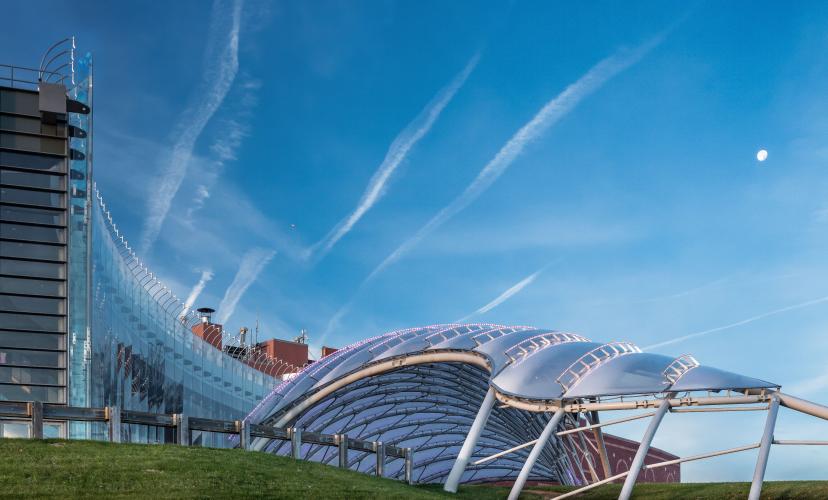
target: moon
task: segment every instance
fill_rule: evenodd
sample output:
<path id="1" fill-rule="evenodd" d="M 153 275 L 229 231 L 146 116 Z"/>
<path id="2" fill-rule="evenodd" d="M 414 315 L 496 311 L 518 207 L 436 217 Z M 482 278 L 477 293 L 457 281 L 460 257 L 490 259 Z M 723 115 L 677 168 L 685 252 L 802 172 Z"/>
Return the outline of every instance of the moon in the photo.
<path id="1" fill-rule="evenodd" d="M 768 156 L 768 152 L 765 149 L 761 149 L 757 152 L 756 157 L 759 162 L 762 162 L 766 160 Z"/>

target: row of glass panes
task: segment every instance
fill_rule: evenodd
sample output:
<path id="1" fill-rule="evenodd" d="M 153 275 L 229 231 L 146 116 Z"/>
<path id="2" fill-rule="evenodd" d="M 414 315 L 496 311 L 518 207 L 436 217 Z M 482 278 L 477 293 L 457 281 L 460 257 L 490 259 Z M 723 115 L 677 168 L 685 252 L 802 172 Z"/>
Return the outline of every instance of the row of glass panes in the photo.
<path id="1" fill-rule="evenodd" d="M 65 264 L 48 262 L 41 262 L 25 261 L 0 258 L 0 275 L 6 275 L 39 278 L 62 279 L 66 279 L 66 268 Z"/>
<path id="2" fill-rule="evenodd" d="M 45 189 L 50 189 L 66 191 L 66 178 L 64 174 L 58 174 L 13 170 L 5 168 L 0 168 L 0 184 Z"/>
<path id="3" fill-rule="evenodd" d="M 30 424 L 29 422 L 0 419 L 0 437 L 5 438 L 28 438 L 30 435 Z M 66 438 L 66 424 L 62 422 L 44 422 L 43 431 L 43 437 L 49 439 L 56 438 Z"/>
<path id="4" fill-rule="evenodd" d="M 48 135 L 59 137 L 66 137 L 66 124 L 58 122 L 51 124 L 42 122 L 39 118 L 33 117 L 0 114 L 0 129 L 7 131 L 17 131 L 26 133 Z"/>
<path id="5" fill-rule="evenodd" d="M 0 132 L 0 147 L 29 151 L 65 155 L 67 142 L 65 138 L 57 138 L 18 134 L 19 133 Z"/>
<path id="6" fill-rule="evenodd" d="M 39 96 L 37 92 L 33 92 L 18 90 L 0 88 L 0 112 L 5 112 L 29 115 L 35 117 L 39 117 Z"/>
<path id="7" fill-rule="evenodd" d="M 4 384 L 0 383 L 0 401 L 41 401 L 47 403 L 66 403 L 66 391 L 64 387 Z"/>

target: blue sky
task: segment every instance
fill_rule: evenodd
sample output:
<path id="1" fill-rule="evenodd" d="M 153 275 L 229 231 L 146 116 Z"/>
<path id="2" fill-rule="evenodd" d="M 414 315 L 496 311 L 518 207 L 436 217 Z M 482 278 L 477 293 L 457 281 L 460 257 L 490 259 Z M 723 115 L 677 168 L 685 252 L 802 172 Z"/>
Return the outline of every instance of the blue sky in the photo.
<path id="1" fill-rule="evenodd" d="M 703 363 L 774 381 L 796 395 L 828 402 L 828 264 L 828 112 L 827 5 L 819 3 L 707 2 L 480 3 L 476 2 L 185 2 L 9 4 L 3 13 L 16 21 L 0 33 L 4 63 L 36 66 L 48 43 L 33 32 L 77 35 L 79 48 L 95 55 L 95 178 L 120 227 L 150 266 L 183 299 L 205 278 L 195 306 L 213 305 L 231 330 L 260 320 L 264 336 L 290 337 L 307 328 L 312 346 L 344 344 L 391 329 L 460 319 L 555 328 L 607 340 L 628 340 L 666 354 L 692 353 Z M 762 416 L 712 416 L 699 419 L 669 416 L 655 444 L 682 455 L 756 441 Z M 775 449 L 767 475 L 772 478 L 826 478 L 826 451 Z M 749 479 L 755 457 L 748 453 L 683 468 L 689 480 Z M 792 439 L 824 435 L 825 427 L 784 411 L 777 434 Z M 643 429 L 632 424 L 616 432 L 636 439 Z M 755 153 L 764 147 L 770 156 L 760 164 Z"/>

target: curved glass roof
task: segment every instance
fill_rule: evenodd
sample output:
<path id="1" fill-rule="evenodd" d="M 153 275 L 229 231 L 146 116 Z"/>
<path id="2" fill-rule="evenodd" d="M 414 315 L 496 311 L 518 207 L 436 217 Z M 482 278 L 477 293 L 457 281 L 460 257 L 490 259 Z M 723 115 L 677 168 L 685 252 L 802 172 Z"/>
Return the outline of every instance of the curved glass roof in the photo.
<path id="1" fill-rule="evenodd" d="M 415 448 L 419 480 L 438 481 L 446 476 L 487 390 L 525 401 L 575 401 L 588 398 L 713 390 L 741 390 L 779 387 L 770 382 L 700 365 L 691 355 L 672 357 L 643 352 L 630 342 L 596 342 L 576 334 L 530 327 L 487 324 L 446 324 L 399 330 L 356 342 L 311 365 L 277 387 L 248 417 L 251 422 L 282 426 L 295 426 L 318 432 L 347 432 L 351 437 Z M 484 455 L 532 440 L 540 430 L 539 414 L 506 405 L 496 408 L 475 455 Z M 521 452 L 466 471 L 464 481 L 513 477 Z M 553 440 L 542 461 L 543 477 L 553 476 L 565 482 L 572 468 L 559 448 L 563 442 Z M 273 441 L 258 446 L 274 453 L 288 453 L 287 444 Z M 320 461 L 332 460 L 323 449 L 306 450 Z M 358 468 L 370 468 L 371 459 L 355 458 Z"/>

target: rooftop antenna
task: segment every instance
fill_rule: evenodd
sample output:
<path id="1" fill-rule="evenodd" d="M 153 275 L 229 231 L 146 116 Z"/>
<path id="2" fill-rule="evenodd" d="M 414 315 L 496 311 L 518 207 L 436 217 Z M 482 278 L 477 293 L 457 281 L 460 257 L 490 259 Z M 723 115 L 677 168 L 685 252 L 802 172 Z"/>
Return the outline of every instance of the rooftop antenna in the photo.
<path id="1" fill-rule="evenodd" d="M 307 334 L 307 330 L 305 329 L 301 329 L 300 331 L 300 335 L 294 339 L 294 343 L 295 342 L 302 344 L 306 344 L 309 337 Z"/>
<path id="2" fill-rule="evenodd" d="M 259 320 L 258 311 L 257 313 L 255 327 L 254 335 L 252 344 L 255 345 L 258 343 L 259 333 Z"/>

